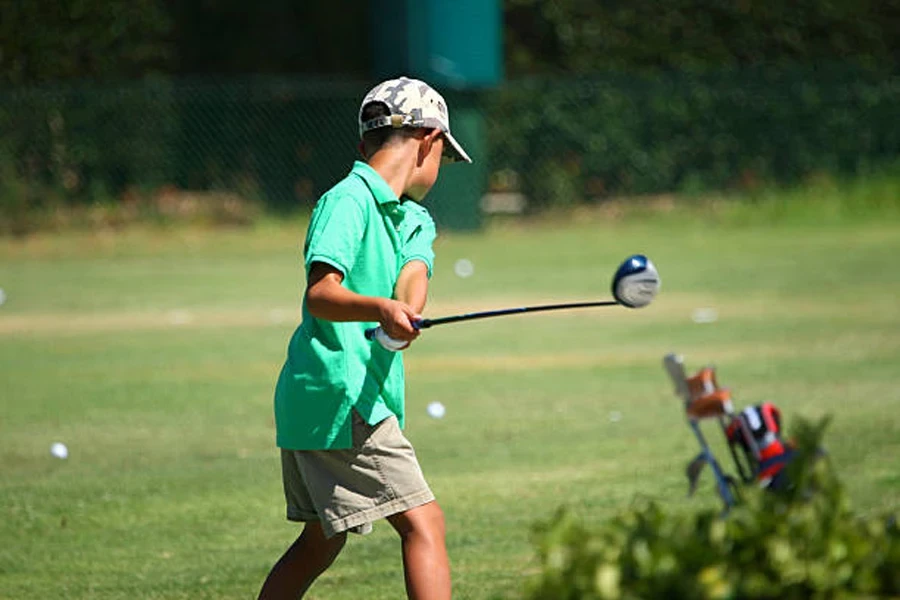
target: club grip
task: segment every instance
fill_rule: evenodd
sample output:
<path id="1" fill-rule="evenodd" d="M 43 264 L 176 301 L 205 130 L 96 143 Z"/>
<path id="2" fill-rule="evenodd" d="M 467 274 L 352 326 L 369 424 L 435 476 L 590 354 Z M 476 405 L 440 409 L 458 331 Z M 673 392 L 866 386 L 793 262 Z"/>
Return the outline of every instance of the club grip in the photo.
<path id="1" fill-rule="evenodd" d="M 428 319 L 420 319 L 422 320 L 417 320 L 412 323 L 415 328 L 421 330 L 429 327 L 432 325 Z M 373 328 L 369 328 L 365 330 L 364 335 L 367 340 L 373 340 L 376 332 L 378 328 L 377 327 Z"/>

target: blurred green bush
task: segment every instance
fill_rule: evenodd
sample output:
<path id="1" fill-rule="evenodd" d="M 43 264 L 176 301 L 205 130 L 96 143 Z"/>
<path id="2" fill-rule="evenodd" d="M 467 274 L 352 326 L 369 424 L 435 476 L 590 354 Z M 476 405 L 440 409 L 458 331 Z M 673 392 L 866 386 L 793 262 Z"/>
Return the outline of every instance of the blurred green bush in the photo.
<path id="1" fill-rule="evenodd" d="M 693 514 L 669 514 L 655 501 L 640 501 L 599 528 L 589 528 L 564 510 L 536 528 L 536 541 L 542 569 L 524 596 L 530 600 L 665 598 L 670 599 L 720 599 L 859 598 L 887 597 L 900 595 L 900 530 L 895 515 L 855 515 L 829 461 L 818 453 L 827 419 L 814 423 L 798 420 L 794 435 L 799 455 L 790 466 L 794 487 L 782 493 L 746 488 L 741 503 L 725 516 L 715 510 L 703 510 Z"/>
<path id="2" fill-rule="evenodd" d="M 790 185 L 819 174 L 852 175 L 900 157 L 900 78 L 896 74 L 835 66 L 826 68 L 747 69 L 696 74 L 678 73 L 648 75 L 616 74 L 568 79 L 550 78 L 513 81 L 486 97 L 486 112 L 489 116 L 491 170 L 510 170 L 520 175 L 521 192 L 529 198 L 532 209 L 597 201 L 613 197 L 681 192 L 692 193 L 730 189 L 751 190 L 768 185 Z"/>

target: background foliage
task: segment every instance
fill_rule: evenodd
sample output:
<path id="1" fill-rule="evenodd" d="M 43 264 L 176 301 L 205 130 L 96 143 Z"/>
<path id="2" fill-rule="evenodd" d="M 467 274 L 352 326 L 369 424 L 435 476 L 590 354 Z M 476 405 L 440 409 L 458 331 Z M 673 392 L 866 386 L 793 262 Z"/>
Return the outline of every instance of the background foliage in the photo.
<path id="1" fill-rule="evenodd" d="M 710 0 L 615 0 L 597 3 L 590 0 L 506 0 L 506 58 L 509 74 L 590 72 L 599 69 L 653 72 L 808 64 L 841 61 L 867 66 L 895 67 L 900 60 L 900 4 L 895 0 L 802 0 L 794 2 L 718 2 Z"/>
<path id="2" fill-rule="evenodd" d="M 656 194 L 670 191 L 694 192 L 734 188 L 755 189 L 772 183 L 791 184 L 817 174 L 861 174 L 892 162 L 900 151 L 900 77 L 834 64 L 829 68 L 764 68 L 707 72 L 702 74 L 602 75 L 573 79 L 545 78 L 511 82 L 489 98 L 490 154 L 494 171 L 508 168 L 519 175 L 521 187 L 537 207 L 602 199 L 612 195 Z"/>
<path id="3" fill-rule="evenodd" d="M 793 486 L 781 492 L 765 492 L 755 487 L 744 487 L 742 501 L 725 516 L 719 508 L 673 515 L 659 501 L 641 500 L 593 531 L 564 511 L 538 528 L 538 545 L 543 570 L 527 597 L 533 600 L 648 598 L 693 599 L 737 598 L 744 599 L 840 597 L 893 597 L 900 593 L 900 528 L 894 514 L 857 515 L 851 510 L 848 498 L 826 454 L 820 455 L 827 418 L 815 423 L 799 418 L 792 428 L 797 445 L 796 459 L 787 468 Z"/>
<path id="4" fill-rule="evenodd" d="M 30 85 L 70 79 L 90 79 L 109 80 L 138 78 L 155 73 L 166 72 L 173 59 L 173 47 L 168 39 L 172 32 L 173 20 L 159 0 L 135 0 L 124 3 L 107 0 L 3 0 L 0 4 L 0 87 Z"/>
<path id="5" fill-rule="evenodd" d="M 371 71 L 367 33 L 369 3 L 341 0 L 324 3 L 273 0 L 255 4 L 232 0 L 137 0 L 126 5 L 110 0 L 5 0 L 0 3 L 0 82 L 18 85 L 87 78 L 104 80 L 140 77 L 154 73 L 173 75 L 309 74 L 363 78 Z M 697 70 L 840 61 L 872 67 L 895 67 L 900 61 L 900 5 L 897 0 L 804 0 L 789 3 L 717 2 L 706 0 L 645 0 L 596 2 L 589 0 L 503 0 L 506 72 L 512 77 L 552 73 L 568 74 L 610 70 L 636 71 Z"/>
<path id="6" fill-rule="evenodd" d="M 544 77 L 514 81 L 479 95 L 476 104 L 486 123 L 486 160 L 491 175 L 490 191 L 524 193 L 532 210 L 602 201 L 611 197 L 734 189 L 754 191 L 773 184 L 790 185 L 811 177 L 859 175 L 893 167 L 900 152 L 900 77 L 844 65 L 826 69 L 798 68 L 639 75 L 610 74 L 565 79 Z M 0 230 L 22 232 L 47 223 L 34 213 L 93 203 L 120 204 L 124 213 L 154 210 L 187 192 L 197 199 L 203 191 L 207 209 L 227 197 L 243 216 L 223 216 L 224 221 L 242 221 L 255 212 L 246 207 L 264 205 L 276 210 L 307 209 L 357 158 L 354 119 L 363 82 L 330 83 L 292 78 L 257 77 L 231 81 L 153 79 L 129 84 L 48 86 L 0 91 Z M 449 92 L 448 102 L 459 105 L 457 94 Z"/>
<path id="7" fill-rule="evenodd" d="M 503 4 L 507 82 L 474 98 L 446 90 L 452 106 L 471 105 L 485 116 L 486 140 L 463 140 L 485 144 L 491 192 L 523 193 L 533 210 L 634 195 L 754 188 L 795 183 L 810 177 L 865 174 L 894 165 L 900 149 L 900 1 L 807 0 L 786 4 L 686 0 L 595 3 L 582 0 L 506 0 Z M 370 68 L 366 10 L 356 2 L 302 3 L 279 0 L 251 6 L 234 0 L 139 0 L 128 7 L 107 0 L 5 1 L 0 3 L 0 117 L 0 231 L 27 231 L 50 221 L 65 222 L 60 206 L 121 205 L 118 218 L 171 211 L 173 191 L 187 190 L 202 208 L 224 222 L 246 222 L 264 206 L 278 210 L 308 207 L 356 159 L 353 117 Z"/>

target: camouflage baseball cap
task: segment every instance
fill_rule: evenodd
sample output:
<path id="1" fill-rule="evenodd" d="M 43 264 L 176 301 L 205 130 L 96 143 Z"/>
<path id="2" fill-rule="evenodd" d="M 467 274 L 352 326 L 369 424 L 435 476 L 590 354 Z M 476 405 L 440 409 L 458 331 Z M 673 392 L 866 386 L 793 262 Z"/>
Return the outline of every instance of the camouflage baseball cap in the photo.
<path id="1" fill-rule="evenodd" d="M 359 116 L 359 131 L 361 136 L 368 131 L 383 127 L 415 127 L 436 128 L 441 130 L 446 140 L 444 155 L 451 160 L 472 163 L 471 159 L 450 133 L 448 109 L 443 97 L 425 82 L 405 77 L 381 82 L 367 93 L 361 104 Z M 372 102 L 384 103 L 388 108 L 390 115 L 362 121 L 363 109 Z"/>

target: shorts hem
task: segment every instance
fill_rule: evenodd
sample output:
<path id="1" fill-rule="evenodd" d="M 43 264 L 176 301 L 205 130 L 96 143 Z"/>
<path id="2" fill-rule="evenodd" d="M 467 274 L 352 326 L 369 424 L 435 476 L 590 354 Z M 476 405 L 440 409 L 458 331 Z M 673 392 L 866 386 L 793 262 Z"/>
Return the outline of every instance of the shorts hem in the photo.
<path id="1" fill-rule="evenodd" d="M 286 515 L 286 519 L 293 522 L 304 522 L 319 521 L 320 519 L 318 515 L 309 513 L 304 513 L 297 511 L 292 511 L 288 510 Z"/>
<path id="2" fill-rule="evenodd" d="M 435 500 L 433 493 L 430 488 L 401 498 L 397 498 L 370 508 L 365 509 L 344 517 L 330 520 L 323 520 L 322 525 L 327 538 L 353 528 L 415 508 Z"/>

